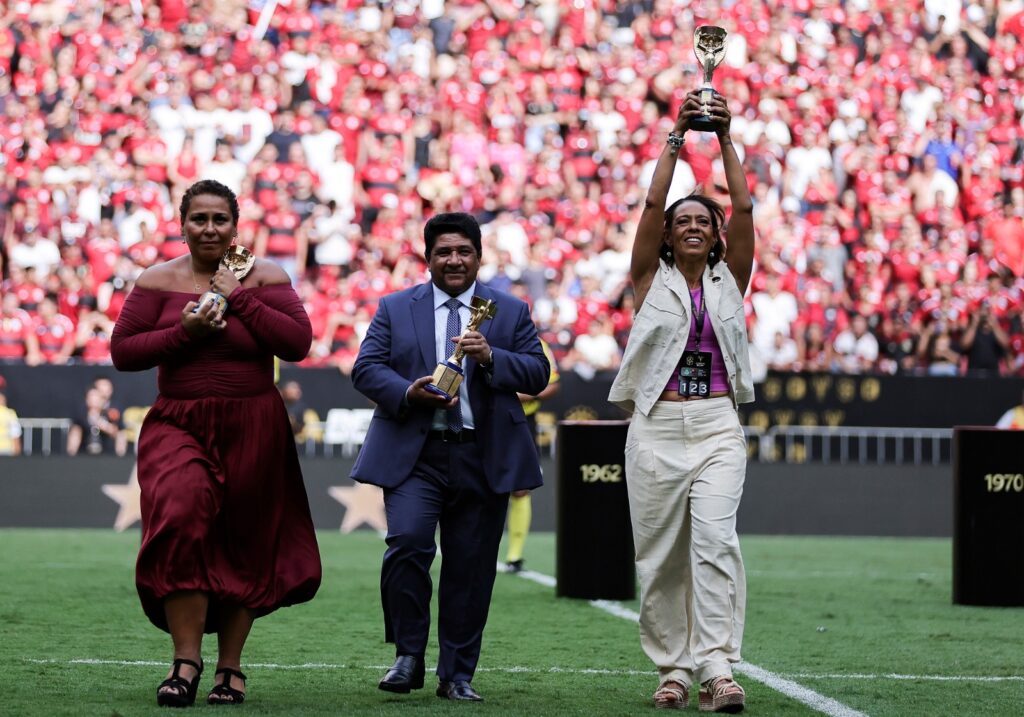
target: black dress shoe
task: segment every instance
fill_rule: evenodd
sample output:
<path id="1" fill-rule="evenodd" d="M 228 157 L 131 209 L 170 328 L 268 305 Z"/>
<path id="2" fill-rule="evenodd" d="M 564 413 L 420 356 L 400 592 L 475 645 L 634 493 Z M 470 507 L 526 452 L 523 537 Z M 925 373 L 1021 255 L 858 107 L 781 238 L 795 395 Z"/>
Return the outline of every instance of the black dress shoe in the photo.
<path id="1" fill-rule="evenodd" d="M 425 671 L 423 659 L 409 655 L 402 655 L 397 657 L 395 662 L 379 683 L 378 687 L 382 690 L 397 693 L 407 693 L 414 689 L 423 688 Z"/>
<path id="2" fill-rule="evenodd" d="M 471 686 L 470 682 L 463 680 L 457 681 L 440 681 L 436 692 L 437 696 L 451 700 L 468 701 L 483 701 L 483 699 Z"/>

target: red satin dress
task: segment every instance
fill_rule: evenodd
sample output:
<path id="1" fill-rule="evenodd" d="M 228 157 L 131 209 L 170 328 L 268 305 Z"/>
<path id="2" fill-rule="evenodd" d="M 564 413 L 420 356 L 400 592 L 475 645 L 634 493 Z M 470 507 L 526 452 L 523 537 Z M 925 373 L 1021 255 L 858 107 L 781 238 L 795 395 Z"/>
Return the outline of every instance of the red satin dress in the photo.
<path id="1" fill-rule="evenodd" d="M 235 290 L 230 296 L 225 331 L 204 338 L 192 339 L 181 325 L 181 310 L 199 295 L 135 287 L 125 303 L 114 329 L 110 348 L 115 366 L 128 372 L 158 367 L 159 395 L 145 419 L 138 442 L 138 478 L 141 489 L 142 541 L 136 567 L 136 583 L 145 614 L 158 628 L 168 630 L 162 599 L 176 591 L 197 590 L 210 594 L 206 632 L 218 631 L 221 605 L 247 606 L 261 616 L 281 607 L 311 600 L 320 585 L 321 563 L 293 435 L 285 406 L 273 382 L 273 356 L 295 361 L 305 357 L 311 342 L 311 322 L 291 285 L 276 284 Z"/>

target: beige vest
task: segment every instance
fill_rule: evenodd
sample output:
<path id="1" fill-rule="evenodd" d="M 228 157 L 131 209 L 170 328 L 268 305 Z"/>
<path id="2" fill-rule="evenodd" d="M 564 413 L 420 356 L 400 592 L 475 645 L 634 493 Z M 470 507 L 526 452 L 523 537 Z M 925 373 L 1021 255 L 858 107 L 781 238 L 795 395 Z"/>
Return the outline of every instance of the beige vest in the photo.
<path id="1" fill-rule="evenodd" d="M 659 267 L 645 300 L 634 320 L 620 368 L 611 388 L 608 401 L 625 409 L 648 415 L 674 372 L 685 348 L 691 322 L 691 304 L 685 279 L 676 268 L 659 261 Z M 723 355 L 734 404 L 754 402 L 754 391 L 749 360 L 747 333 L 742 296 L 734 278 L 723 261 L 719 261 L 714 267 L 705 269 L 703 284 L 707 312 Z"/>

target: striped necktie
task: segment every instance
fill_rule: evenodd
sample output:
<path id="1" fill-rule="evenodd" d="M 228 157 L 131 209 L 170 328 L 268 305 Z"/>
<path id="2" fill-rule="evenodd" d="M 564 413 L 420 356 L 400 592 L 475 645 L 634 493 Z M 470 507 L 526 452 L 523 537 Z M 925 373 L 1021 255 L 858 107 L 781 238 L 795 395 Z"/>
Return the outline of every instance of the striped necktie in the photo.
<path id="1" fill-rule="evenodd" d="M 447 346 L 450 339 L 461 334 L 461 321 L 459 310 L 461 303 L 457 298 L 451 298 L 444 304 L 449 310 L 447 321 L 445 340 L 445 348 L 444 355 L 448 354 Z M 456 406 L 448 410 L 448 429 L 457 433 L 463 431 L 463 423 L 461 405 L 457 404 Z"/>

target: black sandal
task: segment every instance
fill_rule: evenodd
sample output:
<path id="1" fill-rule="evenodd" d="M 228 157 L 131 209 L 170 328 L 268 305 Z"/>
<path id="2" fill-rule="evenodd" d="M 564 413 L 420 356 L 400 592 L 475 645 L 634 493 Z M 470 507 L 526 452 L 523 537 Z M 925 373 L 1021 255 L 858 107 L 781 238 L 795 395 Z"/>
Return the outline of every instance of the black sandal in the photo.
<path id="1" fill-rule="evenodd" d="M 191 660 L 185 659 L 174 659 L 172 675 L 160 684 L 157 691 L 157 702 L 159 706 L 180 707 L 191 706 L 195 701 L 199 683 L 203 669 L 202 659 L 199 664 Z M 191 681 L 180 676 L 180 670 L 183 665 L 191 666 L 198 671 Z M 161 691 L 167 688 L 175 691 Z"/>
<path id="2" fill-rule="evenodd" d="M 244 684 L 248 678 L 241 672 L 231 668 L 221 668 L 216 670 L 215 675 L 225 674 L 225 678 L 224 682 L 213 687 L 210 692 L 207 699 L 208 704 L 217 704 L 238 705 L 243 703 L 245 698 L 245 693 L 230 686 L 231 677 L 235 677 L 240 678 Z"/>

